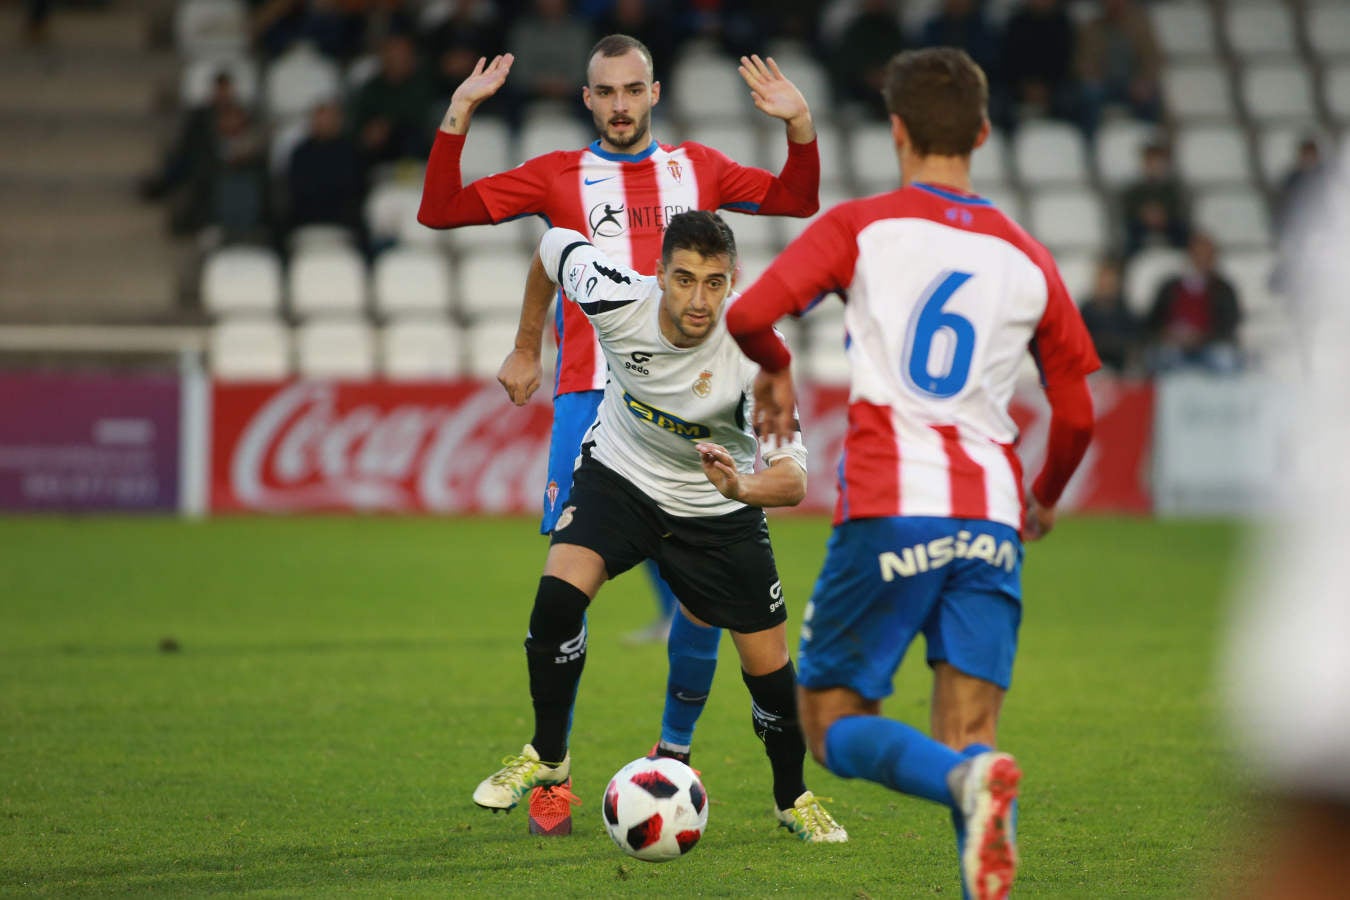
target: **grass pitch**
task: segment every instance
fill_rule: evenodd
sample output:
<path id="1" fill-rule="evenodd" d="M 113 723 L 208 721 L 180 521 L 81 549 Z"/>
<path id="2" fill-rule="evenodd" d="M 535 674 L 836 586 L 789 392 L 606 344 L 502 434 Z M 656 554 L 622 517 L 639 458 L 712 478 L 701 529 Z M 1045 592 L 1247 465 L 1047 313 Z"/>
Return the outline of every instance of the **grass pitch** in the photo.
<path id="1" fill-rule="evenodd" d="M 574 786 L 583 799 L 570 838 L 530 837 L 524 809 L 495 816 L 471 804 L 473 787 L 532 732 L 521 639 L 547 544 L 528 519 L 214 519 L 0 519 L 0 893 L 62 895 L 161 894 L 581 897 L 660 895 L 867 897 L 960 896 L 948 816 L 937 806 L 831 776 L 808 760 L 808 782 L 850 831 L 850 844 L 818 847 L 799 844 L 774 828 L 767 771 L 729 639 L 693 756 L 712 798 L 708 833 L 691 855 L 664 866 L 630 860 L 609 843 L 599 815 L 601 791 L 613 771 L 648 749 L 657 736 L 666 667 L 662 648 L 621 646 L 621 635 L 646 623 L 654 612 L 641 574 L 625 575 L 605 588 L 591 611 L 591 644 L 573 730 Z M 1224 892 L 1242 879 L 1231 850 L 1257 816 L 1218 726 L 1212 662 L 1240 532 L 1226 524 L 1077 518 L 1028 550 L 1025 615 L 1015 681 L 1001 724 L 1001 743 L 1024 764 L 1019 897 L 1195 897 Z M 772 531 L 790 607 L 792 640 L 822 554 L 829 523 L 816 518 L 774 517 Z M 926 727 L 928 677 L 919 653 L 905 663 L 886 712 Z"/>

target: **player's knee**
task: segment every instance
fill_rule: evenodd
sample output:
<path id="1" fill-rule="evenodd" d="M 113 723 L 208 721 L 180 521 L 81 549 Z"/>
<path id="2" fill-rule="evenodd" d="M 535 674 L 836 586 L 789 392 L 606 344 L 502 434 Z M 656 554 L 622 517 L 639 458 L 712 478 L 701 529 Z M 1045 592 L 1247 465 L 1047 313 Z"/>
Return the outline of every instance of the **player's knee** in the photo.
<path id="1" fill-rule="evenodd" d="M 529 634 L 525 642 L 527 650 L 552 653 L 563 643 L 576 640 L 583 632 L 585 611 L 590 601 L 584 591 L 559 578 L 545 574 L 540 580 L 529 622 Z"/>

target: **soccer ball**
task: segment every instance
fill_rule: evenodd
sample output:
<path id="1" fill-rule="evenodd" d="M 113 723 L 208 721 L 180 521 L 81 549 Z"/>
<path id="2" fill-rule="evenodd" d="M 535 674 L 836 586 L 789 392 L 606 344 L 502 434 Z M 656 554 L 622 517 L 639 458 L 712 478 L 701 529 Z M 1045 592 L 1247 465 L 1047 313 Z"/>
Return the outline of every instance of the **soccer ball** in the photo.
<path id="1" fill-rule="evenodd" d="M 708 803 L 706 792 L 697 774 L 690 767 L 674 759 L 660 757 L 637 759 L 627 764 L 615 774 L 606 788 L 602 808 L 608 834 L 623 851 L 638 859 L 655 862 L 669 861 L 687 853 L 700 839 L 707 825 Z"/>

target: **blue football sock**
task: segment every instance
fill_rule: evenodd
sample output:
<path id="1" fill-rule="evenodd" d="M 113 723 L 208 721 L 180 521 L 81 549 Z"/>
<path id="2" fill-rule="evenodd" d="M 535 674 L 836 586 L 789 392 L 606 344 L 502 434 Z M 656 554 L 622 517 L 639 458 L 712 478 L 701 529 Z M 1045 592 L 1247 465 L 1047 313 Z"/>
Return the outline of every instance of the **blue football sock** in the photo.
<path id="1" fill-rule="evenodd" d="M 938 742 L 912 726 L 880 716 L 850 716 L 836 720 L 826 733 L 825 745 L 827 769 L 842 777 L 866 779 L 904 793 L 924 798 L 954 808 L 955 802 L 946 782 L 947 774 L 964 759 L 962 755 Z"/>
<path id="2" fill-rule="evenodd" d="M 660 615 L 664 619 L 670 619 L 679 603 L 673 591 L 660 574 L 658 565 L 654 560 L 648 559 L 645 564 L 646 569 L 653 588 Z"/>
<path id="3" fill-rule="evenodd" d="M 667 643 L 669 670 L 666 702 L 663 714 L 661 738 L 663 743 L 673 748 L 690 746 L 695 725 L 706 703 L 713 681 L 722 630 L 714 627 L 703 627 L 692 622 L 677 608 Z"/>

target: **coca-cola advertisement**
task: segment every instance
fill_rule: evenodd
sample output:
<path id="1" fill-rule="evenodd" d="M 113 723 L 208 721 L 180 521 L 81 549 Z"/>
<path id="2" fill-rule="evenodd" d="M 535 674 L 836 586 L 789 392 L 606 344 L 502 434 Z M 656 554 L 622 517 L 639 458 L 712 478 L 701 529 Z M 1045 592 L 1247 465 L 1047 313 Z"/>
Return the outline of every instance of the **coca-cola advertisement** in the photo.
<path id="1" fill-rule="evenodd" d="M 499 385 L 489 380 L 445 383 L 327 382 L 216 384 L 213 389 L 211 484 L 211 510 L 282 512 L 361 511 L 400 513 L 535 513 L 540 509 L 546 476 L 552 405 L 543 391 L 525 407 L 514 408 Z M 1150 508 L 1146 474 L 1152 413 L 1152 388 L 1102 379 L 1093 386 L 1099 420 L 1098 437 L 1063 500 L 1064 509 L 1147 512 Z M 835 499 L 835 470 L 847 426 L 847 388 L 803 385 L 798 401 L 810 458 L 809 491 L 798 511 L 831 512 Z M 1049 410 L 1038 391 L 1015 400 L 1013 413 L 1023 432 L 1019 447 L 1027 472 L 1035 474 L 1043 457 Z"/>

